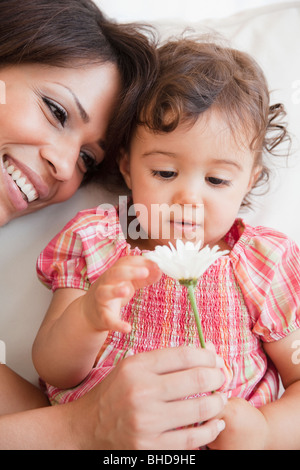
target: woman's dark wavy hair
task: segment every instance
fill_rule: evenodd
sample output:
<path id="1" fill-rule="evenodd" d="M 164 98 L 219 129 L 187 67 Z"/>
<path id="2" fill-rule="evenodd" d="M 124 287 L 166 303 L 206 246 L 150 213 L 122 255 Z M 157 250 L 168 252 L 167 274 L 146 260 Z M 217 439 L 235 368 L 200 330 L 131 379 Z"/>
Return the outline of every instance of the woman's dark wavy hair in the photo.
<path id="1" fill-rule="evenodd" d="M 269 179 L 269 170 L 264 162 L 263 155 L 267 153 L 275 156 L 277 147 L 284 141 L 289 139 L 287 129 L 283 121 L 285 114 L 284 106 L 280 104 L 270 105 L 270 97 L 266 79 L 260 67 L 252 57 L 245 53 L 219 44 L 208 38 L 201 37 L 197 40 L 186 38 L 171 41 L 160 47 L 158 52 L 159 58 L 159 66 L 157 80 L 139 106 L 138 118 L 132 125 L 133 130 L 139 125 L 144 125 L 155 132 L 171 133 L 180 123 L 193 124 L 202 114 L 211 109 L 219 110 L 225 118 L 235 138 L 239 140 L 239 135 L 247 136 L 251 139 L 250 147 L 255 153 L 256 159 L 255 163 L 262 166 L 261 173 L 255 186 Z M 124 149 L 129 151 L 132 134 L 127 136 L 123 143 Z M 243 202 L 242 206 L 250 206 L 250 192 Z"/>
<path id="2" fill-rule="evenodd" d="M 136 104 L 142 94 L 146 92 L 151 85 L 156 67 L 156 58 L 154 34 L 150 29 L 138 24 L 119 24 L 107 18 L 103 14 L 92 0 L 0 0 L 0 71 L 3 66 L 20 64 L 37 63 L 53 66 L 64 67 L 80 67 L 95 64 L 113 63 L 118 66 L 123 86 L 117 107 L 116 114 L 124 132 L 126 131 L 130 116 L 135 115 Z M 87 173 L 85 181 L 96 175 Z"/>

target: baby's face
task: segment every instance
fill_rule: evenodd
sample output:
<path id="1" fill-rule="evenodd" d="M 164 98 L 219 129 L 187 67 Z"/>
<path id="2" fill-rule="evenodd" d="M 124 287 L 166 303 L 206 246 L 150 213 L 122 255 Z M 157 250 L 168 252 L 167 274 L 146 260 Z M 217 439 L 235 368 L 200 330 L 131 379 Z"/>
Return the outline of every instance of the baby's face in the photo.
<path id="1" fill-rule="evenodd" d="M 158 244 L 165 244 L 178 238 L 195 242 L 202 240 L 205 244 L 222 246 L 222 239 L 233 224 L 245 195 L 250 191 L 260 171 L 254 164 L 254 152 L 250 150 L 248 142 L 242 142 L 242 138 L 235 139 L 221 115 L 216 112 L 210 112 L 200 117 L 194 125 L 179 125 L 175 131 L 168 133 L 155 133 L 142 126 L 138 128 L 131 145 L 130 154 L 123 157 L 120 168 L 128 186 L 132 191 L 133 202 L 138 209 L 140 224 L 148 234 L 147 248 L 151 249 Z M 159 218 L 156 213 L 160 207 Z"/>

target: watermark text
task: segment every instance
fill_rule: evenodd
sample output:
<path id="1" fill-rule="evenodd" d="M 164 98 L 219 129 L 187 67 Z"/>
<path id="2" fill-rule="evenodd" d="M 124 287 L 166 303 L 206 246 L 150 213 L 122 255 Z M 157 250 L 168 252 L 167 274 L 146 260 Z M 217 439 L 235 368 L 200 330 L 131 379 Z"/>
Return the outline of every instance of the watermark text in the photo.
<path id="1" fill-rule="evenodd" d="M 6 85 L 4 81 L 0 80 L 0 104 L 6 104 Z"/>
<path id="2" fill-rule="evenodd" d="M 295 365 L 299 365 L 300 363 L 300 340 L 294 340 L 292 344 L 292 349 L 296 349 L 295 350 L 292 355 L 292 363 Z"/>
<path id="3" fill-rule="evenodd" d="M 129 236 L 131 240 L 144 239 L 150 238 L 156 240 L 184 239 L 188 241 L 196 241 L 203 240 L 204 234 L 204 204 L 195 205 L 191 204 L 173 204 L 169 205 L 165 203 L 159 204 L 151 204 L 149 207 L 143 204 L 132 204 L 128 203 L 127 196 L 119 196 L 119 219 L 123 234 L 126 238 Z M 114 206 L 110 204 L 100 204 L 97 209 L 97 214 L 100 215 L 100 221 L 97 228 L 97 233 L 100 238 L 104 237 L 112 239 L 117 239 L 119 235 L 119 224 L 112 224 L 111 214 L 115 212 Z"/>
<path id="4" fill-rule="evenodd" d="M 295 80 L 292 84 L 292 88 L 295 90 L 292 94 L 292 100 L 293 104 L 300 104 L 300 80 Z"/>
<path id="5" fill-rule="evenodd" d="M 0 340 L 0 364 L 5 364 L 6 362 L 6 346 L 4 341 Z"/>

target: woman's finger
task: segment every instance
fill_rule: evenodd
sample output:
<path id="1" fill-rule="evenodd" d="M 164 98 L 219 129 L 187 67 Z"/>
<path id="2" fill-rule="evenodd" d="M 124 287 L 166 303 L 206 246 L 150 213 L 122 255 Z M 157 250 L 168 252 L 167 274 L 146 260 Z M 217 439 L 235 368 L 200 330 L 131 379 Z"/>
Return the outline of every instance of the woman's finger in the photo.
<path id="1" fill-rule="evenodd" d="M 151 449 L 186 450 L 194 450 L 205 446 L 216 439 L 225 426 L 225 421 L 214 419 L 199 426 L 191 427 L 177 430 L 169 431 L 159 436 L 158 437 Z"/>
<path id="2" fill-rule="evenodd" d="M 177 400 L 188 396 L 211 392 L 220 388 L 224 382 L 224 376 L 220 369 L 216 368 L 211 368 L 201 366 L 203 367 L 196 367 L 192 369 L 184 371 L 180 371 L 175 373 L 164 375 L 160 377 L 160 386 L 161 392 L 165 400 L 169 401 L 173 400 Z"/>
<path id="3" fill-rule="evenodd" d="M 179 427 L 191 425 L 191 423 L 197 423 L 199 424 L 207 421 L 221 414 L 223 410 L 227 400 L 226 396 L 220 393 L 214 393 L 214 394 L 197 398 L 193 398 L 167 403 L 159 412 L 160 419 L 163 427 L 165 422 L 168 422 L 169 429 L 175 429 Z"/>
<path id="4" fill-rule="evenodd" d="M 212 351 L 204 349 L 186 346 L 182 346 L 177 348 L 168 348 L 150 351 L 139 354 L 130 359 L 136 362 L 135 367 L 139 365 L 152 372 L 158 374 L 164 374 L 191 369 L 198 367 L 222 367 L 223 360 Z"/>

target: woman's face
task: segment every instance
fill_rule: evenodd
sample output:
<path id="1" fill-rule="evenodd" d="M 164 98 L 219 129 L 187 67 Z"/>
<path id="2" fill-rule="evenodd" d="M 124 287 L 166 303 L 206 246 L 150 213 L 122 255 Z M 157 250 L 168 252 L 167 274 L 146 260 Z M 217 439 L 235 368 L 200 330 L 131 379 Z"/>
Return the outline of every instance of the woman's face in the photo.
<path id="1" fill-rule="evenodd" d="M 95 164 L 100 163 L 104 156 L 104 146 L 107 124 L 119 90 L 120 82 L 116 66 L 108 64 L 74 68 L 63 68 L 31 64 L 27 65 L 10 66 L 0 69 L 0 80 L 5 83 L 5 103 L 1 95 L 0 114 L 0 227 L 14 218 L 37 210 L 51 204 L 61 202 L 71 197 L 80 185 L 85 172 Z"/>

